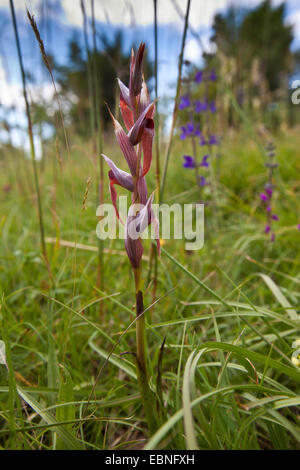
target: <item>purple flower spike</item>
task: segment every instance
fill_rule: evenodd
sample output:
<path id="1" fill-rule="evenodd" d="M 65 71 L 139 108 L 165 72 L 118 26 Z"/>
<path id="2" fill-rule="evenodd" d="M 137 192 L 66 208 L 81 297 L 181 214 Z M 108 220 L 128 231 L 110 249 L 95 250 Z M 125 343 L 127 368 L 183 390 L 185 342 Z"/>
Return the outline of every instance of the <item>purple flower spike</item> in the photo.
<path id="1" fill-rule="evenodd" d="M 209 76 L 210 81 L 214 81 L 213 82 L 217 80 L 217 76 L 215 71 L 216 70 L 212 69 Z"/>
<path id="2" fill-rule="evenodd" d="M 261 192 L 260 197 L 263 202 L 267 202 L 268 200 L 268 198 L 266 194 L 262 193 Z"/>
<path id="3" fill-rule="evenodd" d="M 211 113 L 215 113 L 217 110 L 215 104 L 215 103 L 213 100 L 210 104 L 210 109 Z"/>
<path id="4" fill-rule="evenodd" d="M 195 168 L 195 161 L 193 157 L 189 155 L 183 155 L 183 159 L 185 160 L 183 164 L 184 169 L 185 168 L 189 168 L 190 169 Z"/>
<path id="5" fill-rule="evenodd" d="M 179 105 L 179 109 L 182 110 L 183 110 L 191 105 L 190 99 L 188 95 L 184 95 L 183 97 L 182 95 Z"/>
<path id="6" fill-rule="evenodd" d="M 195 129 L 194 124 L 192 122 L 188 122 L 190 123 L 187 123 L 186 128 L 189 135 L 192 135 L 194 133 Z"/>
<path id="7" fill-rule="evenodd" d="M 266 225 L 265 229 L 265 233 L 268 234 L 269 233 L 271 229 L 270 225 Z"/>
<path id="8" fill-rule="evenodd" d="M 201 135 L 199 142 L 199 143 L 201 146 L 205 146 L 206 145 L 206 141 L 204 137 L 202 136 Z"/>
<path id="9" fill-rule="evenodd" d="M 200 164 L 200 166 L 207 167 L 209 167 L 209 163 L 207 161 L 209 157 L 208 153 L 207 155 L 204 155 Z"/>
<path id="10" fill-rule="evenodd" d="M 196 127 L 198 128 L 196 128 L 194 133 L 195 137 L 200 137 L 201 136 L 201 132 L 199 126 Z"/>
<path id="11" fill-rule="evenodd" d="M 275 213 L 274 215 L 273 213 L 272 218 L 274 221 L 278 221 L 279 219 L 279 218 Z"/>
<path id="12" fill-rule="evenodd" d="M 196 113 L 200 113 L 206 111 L 208 106 L 206 101 L 202 102 L 200 100 L 196 100 L 195 103 L 195 111 Z"/>
<path id="13" fill-rule="evenodd" d="M 275 240 L 275 234 L 273 231 L 270 238 L 270 242 L 272 242 L 272 244 Z"/>
<path id="14" fill-rule="evenodd" d="M 206 178 L 204 176 L 200 176 L 200 180 L 199 183 L 200 181 L 200 186 L 205 186 L 206 184 Z"/>
<path id="15" fill-rule="evenodd" d="M 266 211 L 269 212 L 271 211 L 271 207 L 269 204 L 266 208 Z"/>
<path id="16" fill-rule="evenodd" d="M 197 84 L 200 84 L 203 80 L 203 73 L 200 69 L 195 75 L 194 80 Z"/>
<path id="17" fill-rule="evenodd" d="M 195 111 L 196 113 L 200 113 L 202 110 L 202 103 L 198 100 L 196 100 L 195 103 Z"/>
<path id="18" fill-rule="evenodd" d="M 181 133 L 180 138 L 181 140 L 185 140 L 188 134 L 185 126 L 181 126 Z"/>
<path id="19" fill-rule="evenodd" d="M 212 145 L 218 145 L 218 140 L 216 136 L 215 135 L 211 135 L 209 140 L 209 144 Z"/>
<path id="20" fill-rule="evenodd" d="M 266 187 L 266 193 L 269 194 L 267 195 L 271 197 L 273 192 L 271 187 L 267 186 L 269 187 Z"/>

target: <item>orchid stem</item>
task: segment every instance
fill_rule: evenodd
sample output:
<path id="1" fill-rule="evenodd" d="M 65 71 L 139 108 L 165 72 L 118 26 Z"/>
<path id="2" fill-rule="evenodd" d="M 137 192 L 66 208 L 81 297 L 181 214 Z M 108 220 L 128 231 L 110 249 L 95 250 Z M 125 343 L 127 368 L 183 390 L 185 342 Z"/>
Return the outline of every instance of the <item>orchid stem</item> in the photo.
<path id="1" fill-rule="evenodd" d="M 137 375 L 140 391 L 150 435 L 154 434 L 158 427 L 158 418 L 154 404 L 155 402 L 155 397 L 149 386 L 149 380 L 147 358 L 147 345 L 144 314 L 143 297 L 142 291 L 140 289 L 140 268 L 134 269 L 136 297 L 136 313 L 137 317 L 136 324 L 136 355 Z"/>

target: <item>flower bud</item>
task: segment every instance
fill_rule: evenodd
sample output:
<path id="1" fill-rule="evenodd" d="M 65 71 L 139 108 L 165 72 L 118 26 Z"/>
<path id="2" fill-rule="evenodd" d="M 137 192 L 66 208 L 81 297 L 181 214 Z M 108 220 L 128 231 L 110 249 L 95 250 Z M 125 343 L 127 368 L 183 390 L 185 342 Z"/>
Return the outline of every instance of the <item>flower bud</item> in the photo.
<path id="1" fill-rule="evenodd" d="M 142 68 L 142 64 L 144 53 L 145 47 L 145 43 L 141 43 L 138 50 L 136 57 L 133 60 L 133 65 L 131 69 L 130 84 L 130 91 L 133 96 L 138 96 L 141 92 L 143 80 Z"/>

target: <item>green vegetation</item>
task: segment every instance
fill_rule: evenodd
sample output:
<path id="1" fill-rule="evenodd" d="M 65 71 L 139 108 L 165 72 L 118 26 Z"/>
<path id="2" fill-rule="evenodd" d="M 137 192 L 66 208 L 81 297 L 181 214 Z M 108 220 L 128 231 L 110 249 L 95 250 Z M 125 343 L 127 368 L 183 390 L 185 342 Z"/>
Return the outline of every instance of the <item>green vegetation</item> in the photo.
<path id="1" fill-rule="evenodd" d="M 166 340 L 161 368 L 162 378 L 162 395 L 165 405 L 165 424 L 147 444 L 148 448 L 191 448 L 196 439 L 199 448 L 255 449 L 299 448 L 298 406 L 300 372 L 291 362 L 293 342 L 299 337 L 299 232 L 297 228 L 299 209 L 299 163 L 296 132 L 277 136 L 278 181 L 276 192 L 276 205 L 280 220 L 276 230 L 276 242 L 271 245 L 263 232 L 264 214 L 259 203 L 259 191 L 265 180 L 264 163 L 256 145 L 245 136 L 235 137 L 223 146 L 219 189 L 219 231 L 215 231 L 210 207 L 205 210 L 205 246 L 200 252 L 185 252 L 183 240 L 165 240 L 158 268 L 157 305 L 146 313 L 151 363 L 151 385 L 156 391 L 158 355 L 164 336 Z M 3 448 L 51 448 L 62 441 L 69 448 L 142 448 L 147 443 L 140 400 L 138 396 L 133 356 L 121 353 L 133 351 L 135 339 L 134 328 L 121 335 L 134 319 L 133 281 L 122 241 L 106 241 L 104 261 L 106 293 L 97 291 L 97 248 L 95 207 L 93 198 L 94 180 L 83 212 L 82 201 L 88 176 L 93 176 L 92 147 L 72 137 L 72 160 L 59 167 L 55 153 L 39 169 L 43 203 L 46 239 L 53 238 L 48 244 L 49 272 L 40 254 L 38 223 L 33 183 L 30 177 L 30 162 L 16 156 L 13 149 L 7 149 L 1 164 L 7 171 L 1 174 L 1 209 L 1 336 L 6 342 L 11 374 L 1 364 L 1 444 Z M 193 172 L 179 178 L 184 143 L 176 141 L 171 156 L 166 195 L 169 202 L 193 202 L 196 190 Z M 145 308 L 152 303 L 151 289 L 144 286 Z M 60 239 L 81 244 L 77 249 L 58 245 Z M 103 302 L 103 318 L 99 317 L 98 303 Z M 75 189 L 75 199 L 71 195 L 72 183 Z M 110 144 L 110 153 L 119 151 Z M 84 246 L 95 246 L 94 253 Z M 148 180 L 154 182 L 154 171 Z M 142 270 L 147 273 L 147 260 Z M 117 342 L 113 355 L 108 355 Z M 208 293 L 202 283 L 213 291 Z"/>
<path id="2" fill-rule="evenodd" d="M 277 70 L 278 55 L 290 52 L 289 29 L 283 29 L 283 12 L 281 7 L 269 12 L 270 2 L 263 2 L 259 8 L 243 17 L 235 45 L 243 47 L 264 75 L 260 83 L 266 88 L 253 89 L 251 79 L 246 84 L 247 66 L 238 62 L 235 49 L 228 51 L 221 40 L 225 38 L 233 13 L 215 19 L 218 50 L 214 57 L 207 57 L 203 75 L 217 71 L 218 79 L 210 77 L 212 92 L 210 97 L 206 77 L 202 89 L 189 89 L 195 73 L 194 64 L 185 63 L 181 52 L 171 135 L 156 134 L 151 170 L 147 175 L 148 195 L 157 190 L 157 200 L 170 204 L 205 203 L 205 244 L 200 251 L 186 251 L 185 240 L 161 240 L 161 256 L 157 257 L 149 240 L 143 240 L 144 254 L 138 268 L 129 262 L 123 240 L 109 240 L 99 243 L 96 233 L 98 202 L 110 202 L 108 169 L 99 164 L 101 150 L 125 171 L 124 157 L 110 132 L 104 109 L 105 98 L 117 114 L 118 91 L 115 87 L 115 75 L 128 65 L 128 58 L 121 54 L 122 35 L 111 45 L 106 44 L 106 53 L 96 47 L 96 29 L 93 16 L 93 48 L 81 51 L 76 41 L 71 42 L 71 62 L 59 70 L 60 91 L 54 96 L 63 106 L 70 90 L 77 98 L 70 107 L 61 106 L 55 115 L 47 113 L 43 103 L 34 103 L 28 111 L 29 136 L 42 132 L 42 125 L 50 122 L 56 133 L 43 143 L 43 159 L 36 161 L 32 138 L 31 160 L 10 141 L 0 148 L 0 449 L 36 450 L 173 449 L 300 450 L 299 408 L 300 362 L 300 237 L 299 128 L 287 115 L 291 104 L 276 99 L 276 91 L 288 91 L 276 80 L 282 71 L 288 76 L 292 69 L 286 64 Z M 180 138 L 179 124 L 189 124 L 191 103 L 180 109 L 181 98 L 217 101 L 211 121 L 198 115 L 196 121 L 207 138 L 220 137 L 221 145 L 211 152 L 213 144 L 208 144 L 210 172 L 201 188 L 195 182 L 194 163 L 191 142 Z M 257 44 L 250 39 L 253 22 L 261 29 L 260 19 L 274 15 L 278 22 L 272 23 L 276 31 L 286 33 L 264 70 L 254 51 Z M 266 210 L 261 197 L 267 182 L 272 190 L 272 205 L 276 210 L 273 242 L 266 230 Z M 136 367 L 136 316 L 144 311 L 137 336 L 146 367 Z M 48 59 L 34 19 L 30 16 L 48 71 L 52 74 L 52 61 Z M 275 145 L 278 168 L 269 170 L 273 156 L 264 149 L 270 140 Z M 249 101 L 239 101 L 238 79 L 240 71 L 246 72 L 240 80 Z M 139 172 L 132 170 L 134 196 L 139 197 Z M 182 53 L 188 28 L 188 3 L 182 38 Z M 139 110 L 140 88 L 134 95 L 136 115 Z M 146 78 L 152 75 L 151 63 L 145 63 Z M 164 119 L 155 115 L 156 132 Z M 142 75 L 137 72 L 134 83 L 137 88 Z M 152 116 L 146 119 L 153 134 Z M 157 92 L 157 60 L 155 56 L 156 96 Z M 137 131 L 134 142 L 140 144 L 141 137 Z M 22 82 L 26 96 L 25 72 Z M 182 155 L 188 157 L 182 168 Z M 118 195 L 126 191 L 118 186 Z"/>

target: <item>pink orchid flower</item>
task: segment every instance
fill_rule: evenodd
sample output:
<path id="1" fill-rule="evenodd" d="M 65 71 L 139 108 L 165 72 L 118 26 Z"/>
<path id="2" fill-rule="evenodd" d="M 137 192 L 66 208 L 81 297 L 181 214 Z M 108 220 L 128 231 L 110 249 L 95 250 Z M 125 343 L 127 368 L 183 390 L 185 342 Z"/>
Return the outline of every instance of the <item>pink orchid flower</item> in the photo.
<path id="1" fill-rule="evenodd" d="M 132 204 L 138 203 L 144 207 L 136 214 L 128 216 L 125 227 L 125 247 L 133 269 L 139 268 L 143 252 L 143 248 L 140 236 L 150 223 L 154 226 L 158 252 L 160 252 L 159 233 L 158 221 L 152 208 L 153 196 L 148 197 L 147 187 L 145 176 L 150 170 L 152 161 L 152 152 L 154 133 L 154 122 L 155 104 L 151 102 L 145 81 L 142 72 L 142 64 L 146 45 L 142 43 L 139 47 L 135 58 L 133 51 L 131 56 L 129 88 L 118 79 L 120 90 L 120 110 L 127 132 L 123 128 L 110 112 L 114 127 L 116 138 L 129 168 L 129 173 L 118 168 L 110 158 L 101 154 L 110 168 L 109 174 L 111 199 L 118 219 L 120 219 L 117 203 L 117 193 L 114 185 L 119 185 L 132 193 Z"/>

